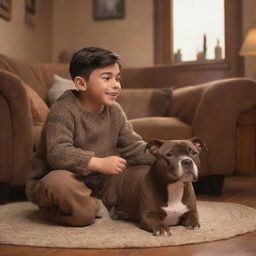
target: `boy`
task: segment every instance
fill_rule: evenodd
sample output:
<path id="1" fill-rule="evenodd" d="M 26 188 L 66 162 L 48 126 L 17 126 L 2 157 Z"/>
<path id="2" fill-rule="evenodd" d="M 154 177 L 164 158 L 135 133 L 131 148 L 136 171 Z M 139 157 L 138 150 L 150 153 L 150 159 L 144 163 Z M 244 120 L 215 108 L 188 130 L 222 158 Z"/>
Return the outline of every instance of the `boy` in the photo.
<path id="1" fill-rule="evenodd" d="M 56 102 L 52 107 L 44 124 L 38 149 L 33 158 L 33 172 L 26 188 L 28 199 L 39 206 L 41 213 L 43 217 L 56 222 L 73 226 L 86 226 L 93 222 L 100 208 L 99 203 L 92 195 L 97 193 L 102 187 L 106 178 L 110 175 L 120 174 L 125 168 L 127 164 L 151 164 L 154 158 L 144 151 L 146 143 L 133 130 L 120 106 L 115 101 L 121 89 L 120 80 L 120 58 L 110 51 L 92 46 L 78 51 L 74 54 L 70 63 L 70 73 L 77 90 L 66 91 Z"/>

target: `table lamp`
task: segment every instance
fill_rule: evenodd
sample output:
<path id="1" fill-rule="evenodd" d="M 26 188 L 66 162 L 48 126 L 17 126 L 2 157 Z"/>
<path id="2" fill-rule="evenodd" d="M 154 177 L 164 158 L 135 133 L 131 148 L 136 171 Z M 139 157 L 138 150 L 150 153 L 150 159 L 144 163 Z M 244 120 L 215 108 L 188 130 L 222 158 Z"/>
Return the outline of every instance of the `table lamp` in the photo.
<path id="1" fill-rule="evenodd" d="M 256 28 L 252 28 L 254 29 L 250 29 L 247 34 L 240 50 L 239 54 L 242 56 L 256 56 Z"/>

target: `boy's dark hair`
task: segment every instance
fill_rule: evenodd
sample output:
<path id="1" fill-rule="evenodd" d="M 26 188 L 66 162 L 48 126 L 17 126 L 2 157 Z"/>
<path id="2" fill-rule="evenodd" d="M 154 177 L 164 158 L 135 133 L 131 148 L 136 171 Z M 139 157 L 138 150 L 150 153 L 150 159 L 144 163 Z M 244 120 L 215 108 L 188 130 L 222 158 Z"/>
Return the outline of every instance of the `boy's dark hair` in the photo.
<path id="1" fill-rule="evenodd" d="M 71 59 L 69 68 L 70 74 L 73 80 L 77 76 L 81 76 L 88 80 L 91 73 L 91 72 L 97 68 L 100 68 L 112 65 L 116 63 L 121 67 L 121 57 L 108 50 L 96 47 L 88 47 L 80 50 L 74 53 Z"/>

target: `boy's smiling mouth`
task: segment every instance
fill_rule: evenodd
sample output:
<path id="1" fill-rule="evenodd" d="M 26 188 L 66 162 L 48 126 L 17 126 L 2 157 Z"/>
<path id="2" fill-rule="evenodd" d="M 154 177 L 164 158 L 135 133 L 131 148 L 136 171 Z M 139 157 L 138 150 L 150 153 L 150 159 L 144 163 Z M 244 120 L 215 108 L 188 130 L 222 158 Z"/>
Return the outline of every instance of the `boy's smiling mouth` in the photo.
<path id="1" fill-rule="evenodd" d="M 115 97 L 118 95 L 118 92 L 107 92 L 106 94 L 110 96 Z"/>

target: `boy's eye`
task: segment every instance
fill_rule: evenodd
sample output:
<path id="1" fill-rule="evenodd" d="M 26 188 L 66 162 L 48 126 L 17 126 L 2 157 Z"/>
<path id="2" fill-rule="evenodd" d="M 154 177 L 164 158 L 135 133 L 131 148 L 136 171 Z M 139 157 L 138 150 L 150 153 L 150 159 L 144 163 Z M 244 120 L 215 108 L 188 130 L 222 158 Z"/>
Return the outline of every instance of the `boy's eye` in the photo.
<path id="1" fill-rule="evenodd" d="M 196 155 L 199 154 L 195 151 L 192 151 L 191 153 L 192 155 Z"/>
<path id="2" fill-rule="evenodd" d="M 117 82 L 121 82 L 121 77 L 119 77 L 117 78 L 116 79 Z"/>
<path id="3" fill-rule="evenodd" d="M 110 80 L 110 77 L 106 76 L 108 77 L 101 77 L 105 80 Z"/>

